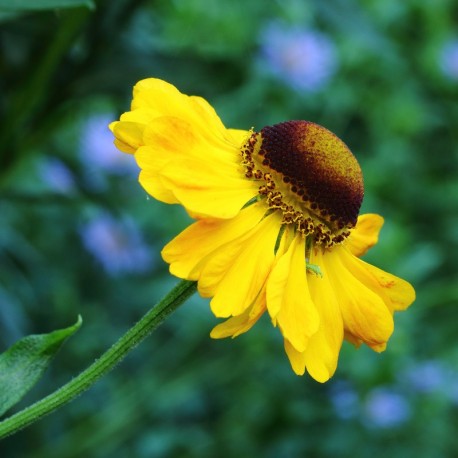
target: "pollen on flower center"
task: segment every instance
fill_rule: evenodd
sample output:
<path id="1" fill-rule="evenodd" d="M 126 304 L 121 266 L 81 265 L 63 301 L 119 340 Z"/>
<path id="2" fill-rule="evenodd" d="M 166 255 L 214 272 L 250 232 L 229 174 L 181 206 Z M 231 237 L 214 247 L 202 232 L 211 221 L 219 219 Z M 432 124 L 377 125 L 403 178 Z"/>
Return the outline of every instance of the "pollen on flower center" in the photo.
<path id="1" fill-rule="evenodd" d="M 333 133 L 321 126 L 307 121 L 291 121 L 265 127 L 258 133 L 254 132 L 242 148 L 243 164 L 246 170 L 246 177 L 260 181 L 259 193 L 266 198 L 269 208 L 282 211 L 284 224 L 295 224 L 304 235 L 313 235 L 315 242 L 331 246 L 344 240 L 356 223 L 364 192 L 361 170 L 357 161 L 347 146 Z"/>

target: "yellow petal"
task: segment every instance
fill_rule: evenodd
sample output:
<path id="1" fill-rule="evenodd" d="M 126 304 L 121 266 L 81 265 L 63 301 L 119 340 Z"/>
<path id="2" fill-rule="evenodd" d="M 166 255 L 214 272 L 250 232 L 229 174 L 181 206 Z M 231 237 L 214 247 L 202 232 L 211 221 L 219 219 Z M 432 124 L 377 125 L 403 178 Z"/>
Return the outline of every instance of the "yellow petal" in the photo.
<path id="1" fill-rule="evenodd" d="M 319 322 L 318 315 L 309 293 L 307 283 L 305 253 L 305 238 L 299 233 L 291 244 L 287 252 L 276 263 L 269 277 L 266 288 L 267 306 L 271 317 L 275 319 L 279 326 L 284 337 L 297 351 L 304 351 L 307 345 L 309 337 L 317 331 Z"/>
<path id="2" fill-rule="evenodd" d="M 233 168 L 240 168 L 241 155 L 240 150 L 240 145 L 228 142 L 224 138 L 213 133 L 207 136 L 194 121 L 193 119 L 189 120 L 183 119 L 176 116 L 161 116 L 155 118 L 148 123 L 144 130 L 143 139 L 142 143 L 161 147 L 166 153 L 170 147 L 170 153 L 165 155 L 170 157 L 171 159 L 180 157 L 191 157 L 200 159 L 211 164 L 216 161 L 217 165 L 229 166 Z"/>
<path id="3" fill-rule="evenodd" d="M 202 97 L 188 96 L 183 94 L 174 86 L 164 81 L 158 79 L 150 78 L 137 83 L 134 88 L 134 97 L 132 103 L 132 111 L 140 108 L 152 109 L 162 116 L 173 116 L 189 122 L 206 135 L 211 137 L 216 135 L 225 139 L 227 131 L 213 108 Z"/>
<path id="4" fill-rule="evenodd" d="M 246 202 L 258 193 L 255 182 L 245 179 L 240 163 L 240 151 L 233 146 L 223 143 L 209 143 L 192 125 L 180 119 L 171 117 L 160 117 L 150 122 L 144 131 L 143 142 L 151 148 L 140 148 L 135 157 L 141 169 L 140 182 L 147 192 L 157 198 L 163 195 L 170 194 L 190 212 L 197 217 L 231 218 L 237 214 Z"/>
<path id="5" fill-rule="evenodd" d="M 140 108 L 133 111 L 126 112 L 121 115 L 120 120 L 122 123 L 123 121 L 130 122 L 134 122 L 139 124 L 143 124 L 145 126 L 151 121 L 156 118 L 162 116 L 162 114 L 156 110 L 151 108 Z"/>
<path id="6" fill-rule="evenodd" d="M 247 332 L 257 321 L 261 317 L 265 310 L 265 294 L 260 293 L 251 307 L 250 307 L 240 315 L 230 318 L 224 322 L 214 327 L 210 335 L 212 338 L 217 339 L 228 337 L 234 338 L 243 333 Z"/>
<path id="7" fill-rule="evenodd" d="M 109 126 L 115 136 L 115 144 L 117 148 L 124 152 L 129 153 L 134 153 L 139 147 L 143 145 L 143 133 L 145 125 L 140 123 L 127 121 L 127 122 L 118 121 L 110 124 Z"/>
<path id="8" fill-rule="evenodd" d="M 113 144 L 114 142 L 115 147 L 121 151 L 121 152 L 130 154 L 134 154 L 136 150 L 129 145 L 115 138 Z"/>
<path id="9" fill-rule="evenodd" d="M 411 284 L 404 280 L 367 263 L 360 260 L 361 266 L 371 274 L 375 280 L 378 291 L 388 297 L 390 301 L 389 306 L 392 311 L 402 311 L 409 307 L 415 301 L 415 291 Z"/>
<path id="10" fill-rule="evenodd" d="M 362 340 L 357 338 L 347 331 L 344 334 L 344 336 L 345 340 L 349 342 L 357 348 L 358 348 L 362 345 L 363 341 Z"/>
<path id="11" fill-rule="evenodd" d="M 196 218 L 215 218 L 228 219 L 236 216 L 247 202 L 257 195 L 257 190 L 253 182 L 246 180 L 231 180 L 229 177 L 206 171 L 201 167 L 199 162 L 188 159 L 180 168 L 170 165 L 163 169 L 161 175 L 161 180 L 165 187 L 171 190 L 176 199 Z M 187 165 L 189 167 L 188 172 L 183 168 Z"/>
<path id="12" fill-rule="evenodd" d="M 228 128 L 227 132 L 230 137 L 230 142 L 235 145 L 239 145 L 240 147 L 245 144 L 249 137 L 251 133 L 251 132 L 244 130 L 236 129 L 232 129 Z"/>
<path id="13" fill-rule="evenodd" d="M 202 272 L 200 287 L 215 289 L 214 296 L 210 304 L 213 313 L 218 317 L 227 317 L 243 313 L 251 304 L 263 288 L 275 260 L 274 249 L 279 230 L 279 217 L 273 214 L 263 219 L 244 239 L 242 244 L 237 241 L 238 249 L 233 251 L 229 250 L 230 256 L 226 258 L 218 253 L 209 260 Z"/>
<path id="14" fill-rule="evenodd" d="M 284 347 L 290 363 L 293 370 L 297 375 L 303 375 L 305 372 L 305 367 L 306 363 L 305 356 L 305 351 L 301 352 L 296 349 L 287 339 L 284 339 Z"/>
<path id="15" fill-rule="evenodd" d="M 357 348 L 359 348 L 363 342 L 361 339 L 359 339 L 348 332 L 345 332 L 345 340 L 346 340 L 352 344 Z M 367 346 L 373 350 L 374 351 L 379 353 L 385 351 L 387 344 L 385 343 L 381 343 L 379 344 L 368 344 Z"/>
<path id="16" fill-rule="evenodd" d="M 361 257 L 373 246 L 377 243 L 380 230 L 383 225 L 384 221 L 380 215 L 374 214 L 365 214 L 359 216 L 356 226 L 352 231 L 346 242 L 346 245 L 355 256 Z"/>
<path id="17" fill-rule="evenodd" d="M 376 344 L 372 344 L 368 345 L 372 350 L 378 353 L 380 353 L 386 350 L 387 343 L 385 341 L 384 343 Z"/>
<path id="18" fill-rule="evenodd" d="M 344 322 L 345 329 L 357 338 L 361 339 L 370 346 L 386 343 L 393 331 L 394 326 L 392 315 L 381 296 L 376 294 L 358 279 L 359 270 L 361 261 L 350 253 L 345 247 L 339 246 L 321 256 L 331 283 L 339 300 L 340 307 Z"/>
<path id="19" fill-rule="evenodd" d="M 186 96 L 180 93 L 180 92 L 176 87 L 169 83 L 156 78 L 148 78 L 137 82 L 133 88 L 133 98 L 131 106 L 132 111 L 139 109 L 153 109 L 161 115 L 168 114 L 183 110 L 179 107 L 182 103 L 186 103 Z"/>
<path id="20" fill-rule="evenodd" d="M 263 217 L 265 213 L 264 203 L 257 203 L 246 208 L 234 218 L 229 220 L 216 220 L 204 219 L 197 222 L 188 227 L 164 247 L 161 254 L 164 260 L 170 264 L 170 272 L 177 277 L 190 280 L 199 280 L 203 270 L 208 262 L 212 262 L 213 277 L 217 277 L 217 283 L 226 268 L 226 264 L 232 262 L 226 251 L 230 243 L 240 239 L 240 244 L 244 243 L 243 237 L 255 227 Z M 207 291 L 205 279 L 200 283 L 200 293 L 206 297 L 213 296 L 214 286 Z M 215 255 L 221 256 L 221 272 L 216 276 Z M 237 243 L 232 244 L 237 248 Z"/>
<path id="21" fill-rule="evenodd" d="M 324 383 L 332 377 L 336 370 L 339 354 L 343 340 L 344 332 L 343 321 L 338 301 L 328 276 L 325 265 L 322 261 L 322 253 L 311 254 L 311 262 L 319 266 L 324 276 L 319 277 L 311 273 L 307 274 L 307 279 L 311 296 L 319 315 L 319 328 L 310 338 L 304 352 L 297 351 L 286 338 L 285 340 L 285 350 L 295 373 L 301 375 L 306 371 L 318 382 Z"/>
<path id="22" fill-rule="evenodd" d="M 213 108 L 203 99 L 199 97 L 190 97 L 181 93 L 173 85 L 158 79 L 150 78 L 137 83 L 134 88 L 134 95 L 130 112 L 125 113 L 120 117 L 121 121 L 114 123 L 110 126 L 116 137 L 115 143 L 123 152 L 134 153 L 138 145 L 138 141 L 142 136 L 135 133 L 129 123 L 137 124 L 140 131 L 151 121 L 158 117 L 165 116 L 174 116 L 190 123 L 209 138 L 215 138 L 230 144 L 235 138 L 224 126 Z M 242 146 L 238 141 L 236 147 Z"/>
<path id="23" fill-rule="evenodd" d="M 170 204 L 176 204 L 180 202 L 174 195 L 171 189 L 164 184 L 160 175 L 160 173 L 153 168 L 148 167 L 140 171 L 139 178 L 139 182 L 143 184 L 144 189 L 157 200 Z M 153 158 L 154 156 L 157 163 L 162 159 L 164 164 L 167 160 L 164 156 L 155 156 L 154 146 L 142 146 L 137 150 L 135 155 L 138 163 L 138 157 Z M 157 167 L 160 171 L 160 166 Z"/>
<path id="24" fill-rule="evenodd" d="M 310 339 L 304 357 L 305 363 L 308 373 L 316 380 L 322 383 L 326 382 L 335 372 L 337 365 L 339 353 L 342 345 L 344 332 L 343 317 L 340 309 L 338 297 L 333 287 L 325 264 L 323 261 L 323 254 L 320 252 L 311 254 L 310 262 L 319 266 L 322 273 L 322 277 L 309 273 L 307 277 L 311 296 L 319 314 L 319 329 Z"/>

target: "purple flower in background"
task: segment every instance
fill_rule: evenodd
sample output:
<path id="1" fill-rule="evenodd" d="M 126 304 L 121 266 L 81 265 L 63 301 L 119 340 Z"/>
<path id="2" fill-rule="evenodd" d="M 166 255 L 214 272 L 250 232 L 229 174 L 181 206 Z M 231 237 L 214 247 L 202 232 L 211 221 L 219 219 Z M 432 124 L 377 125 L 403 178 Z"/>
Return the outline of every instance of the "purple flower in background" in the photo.
<path id="1" fill-rule="evenodd" d="M 333 406 L 338 417 L 347 420 L 357 416 L 359 408 L 359 399 L 358 394 L 349 383 L 342 381 L 337 381 L 331 386 L 330 397 Z"/>
<path id="2" fill-rule="evenodd" d="M 114 276 L 124 273 L 142 273 L 148 271 L 152 265 L 152 256 L 150 250 L 145 244 L 138 228 L 131 219 L 116 220 L 110 215 L 104 213 L 95 217 L 83 226 L 81 230 L 81 235 L 84 246 L 102 265 L 106 272 Z"/>
<path id="3" fill-rule="evenodd" d="M 273 74 L 294 88 L 311 92 L 319 90 L 326 85 L 337 69 L 337 59 L 335 47 L 331 40 L 325 35 L 316 31 L 303 29 L 296 27 L 287 27 L 279 23 L 272 23 L 261 33 L 262 46 L 261 50 L 264 63 Z"/>
<path id="4" fill-rule="evenodd" d="M 371 425 L 382 428 L 387 428 L 399 426 L 401 424 L 406 422 L 411 417 L 411 408 L 406 398 L 402 395 L 388 388 L 376 388 L 370 392 L 366 400 L 365 407 L 365 414 Z"/>
<path id="5" fill-rule="evenodd" d="M 454 371 L 456 372 L 453 372 L 452 379 L 449 384 L 447 388 L 447 392 L 451 401 L 454 405 L 458 406 L 458 372 Z"/>
<path id="6" fill-rule="evenodd" d="M 119 175 L 128 174 L 138 174 L 139 170 L 132 155 L 122 153 L 116 149 L 113 143 L 114 138 L 108 126 L 115 118 L 109 114 L 100 114 L 91 116 L 87 119 L 82 127 L 81 132 L 79 148 L 80 154 L 86 166 L 93 166 L 108 173 Z"/>
<path id="7" fill-rule="evenodd" d="M 72 173 L 64 163 L 58 159 L 54 158 L 45 158 L 39 165 L 38 171 L 41 179 L 47 186 L 57 193 L 66 194 L 72 193 L 75 189 L 75 181 Z"/>
<path id="8" fill-rule="evenodd" d="M 452 39 L 445 43 L 440 53 L 439 58 L 440 67 L 444 75 L 449 78 L 453 80 L 458 80 L 458 39 Z"/>
<path id="9" fill-rule="evenodd" d="M 404 376 L 410 387 L 419 392 L 428 393 L 436 391 L 442 391 L 442 389 L 446 387 L 448 380 L 448 372 L 445 366 L 439 361 L 431 360 L 418 363 L 415 365 L 407 369 Z"/>

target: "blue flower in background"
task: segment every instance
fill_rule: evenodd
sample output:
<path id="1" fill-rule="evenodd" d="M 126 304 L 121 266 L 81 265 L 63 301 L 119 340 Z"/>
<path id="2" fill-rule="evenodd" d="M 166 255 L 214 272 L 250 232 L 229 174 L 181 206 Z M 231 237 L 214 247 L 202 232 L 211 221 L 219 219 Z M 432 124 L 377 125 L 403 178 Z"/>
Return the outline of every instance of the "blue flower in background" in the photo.
<path id="1" fill-rule="evenodd" d="M 420 362 L 407 369 L 404 375 L 404 377 L 408 383 L 409 387 L 413 388 L 415 391 L 424 393 L 439 392 L 446 389 L 448 382 L 448 371 L 444 364 L 440 361 L 432 360 Z"/>
<path id="2" fill-rule="evenodd" d="M 325 35 L 316 31 L 293 27 L 288 27 L 279 23 L 271 23 L 261 34 L 262 45 L 261 50 L 264 64 L 270 72 L 295 89 L 313 92 L 323 88 L 334 74 L 337 68 L 337 57 L 334 43 Z"/>
<path id="3" fill-rule="evenodd" d="M 76 188 L 73 174 L 67 166 L 63 162 L 56 158 L 52 158 L 48 157 L 38 164 L 38 172 L 42 181 L 47 187 L 60 194 L 71 194 Z"/>
<path id="4" fill-rule="evenodd" d="M 391 389 L 383 387 L 384 388 L 376 388 L 369 393 L 365 403 L 365 414 L 371 425 L 376 427 L 385 428 L 389 428 L 398 426 L 408 421 L 411 415 L 411 410 L 410 405 L 406 398 L 401 394 Z"/>
<path id="5" fill-rule="evenodd" d="M 356 417 L 359 411 L 359 398 L 358 394 L 352 386 L 348 382 L 342 381 L 337 381 L 331 386 L 330 395 L 330 399 L 336 413 L 339 418 L 346 420 Z"/>
<path id="6" fill-rule="evenodd" d="M 109 123 L 113 121 L 114 117 L 110 114 L 97 114 L 88 118 L 83 125 L 81 131 L 79 147 L 79 152 L 86 168 L 91 169 L 91 164 L 97 175 L 95 177 L 93 169 L 90 178 L 97 184 L 97 178 L 100 178 L 100 171 L 110 174 L 117 175 L 123 175 L 127 174 L 134 175 L 138 175 L 139 170 L 133 157 L 119 152 L 115 147 L 113 143 L 113 136 L 108 127 Z"/>
<path id="7" fill-rule="evenodd" d="M 143 238 L 138 228 L 131 219 L 127 219 L 117 220 L 108 214 L 102 213 L 92 219 L 82 227 L 81 232 L 82 242 L 85 247 L 100 263 L 108 274 L 115 276 L 124 273 L 143 273 L 147 271 L 152 267 L 153 261 L 151 252 L 144 242 Z"/>
<path id="8" fill-rule="evenodd" d="M 439 57 L 440 61 L 440 67 L 444 75 L 450 79 L 454 80 L 458 80 L 458 39 L 452 39 L 445 43 L 442 49 Z"/>

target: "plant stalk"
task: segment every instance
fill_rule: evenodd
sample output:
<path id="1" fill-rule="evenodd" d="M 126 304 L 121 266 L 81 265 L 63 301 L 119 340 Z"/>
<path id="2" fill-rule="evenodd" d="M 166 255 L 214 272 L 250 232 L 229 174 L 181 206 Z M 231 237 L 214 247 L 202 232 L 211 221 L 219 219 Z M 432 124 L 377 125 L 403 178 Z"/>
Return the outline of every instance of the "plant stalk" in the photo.
<path id="1" fill-rule="evenodd" d="M 108 350 L 98 359 L 78 376 L 51 394 L 19 412 L 0 422 L 0 439 L 10 435 L 24 428 L 61 407 L 75 398 L 88 389 L 99 379 L 110 371 L 131 351 L 157 328 L 163 321 L 195 292 L 197 283 L 193 281 L 182 280 L 154 307 L 146 313 L 140 321 L 131 328 Z"/>

